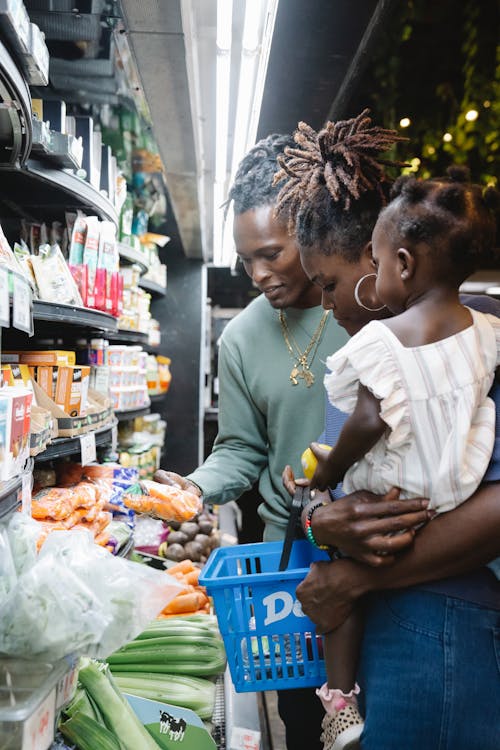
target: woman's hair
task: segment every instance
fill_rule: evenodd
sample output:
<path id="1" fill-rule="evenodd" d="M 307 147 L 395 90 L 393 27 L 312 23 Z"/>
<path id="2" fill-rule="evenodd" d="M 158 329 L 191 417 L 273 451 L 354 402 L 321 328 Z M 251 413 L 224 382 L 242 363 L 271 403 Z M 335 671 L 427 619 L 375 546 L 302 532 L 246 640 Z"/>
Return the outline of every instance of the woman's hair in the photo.
<path id="1" fill-rule="evenodd" d="M 463 166 L 451 166 L 447 171 L 447 176 L 421 180 L 408 176 L 398 177 L 391 190 L 392 201 L 380 215 L 389 219 L 390 234 L 394 233 L 395 241 L 403 243 L 410 248 L 418 243 L 424 243 L 431 247 L 436 271 L 464 278 L 477 269 L 492 267 L 498 260 L 498 250 L 495 251 L 497 223 L 496 213 L 500 206 L 500 193 L 492 187 L 485 188 L 470 182 L 470 170 Z"/>
<path id="2" fill-rule="evenodd" d="M 398 142 L 407 140 L 394 131 L 372 126 L 366 109 L 356 117 L 345 121 L 329 122 L 318 133 L 304 122 L 300 122 L 294 134 L 295 145 L 284 148 L 284 154 L 277 158 L 281 168 L 275 178 L 275 185 L 285 181 L 279 193 L 276 212 L 287 221 L 290 234 L 295 232 L 300 248 L 314 247 L 327 254 L 339 254 L 352 262 L 358 261 L 363 248 L 369 240 L 380 210 L 387 202 L 391 180 L 385 172 L 385 166 L 402 166 L 401 162 L 380 159 L 380 156 Z"/>
<path id="3" fill-rule="evenodd" d="M 228 204 L 232 201 L 235 214 L 240 214 L 248 210 L 265 205 L 275 205 L 280 188 L 274 185 L 273 179 L 279 168 L 277 160 L 278 155 L 282 154 L 285 148 L 294 144 L 292 135 L 271 134 L 257 143 L 246 155 L 240 163 L 228 196 Z"/>

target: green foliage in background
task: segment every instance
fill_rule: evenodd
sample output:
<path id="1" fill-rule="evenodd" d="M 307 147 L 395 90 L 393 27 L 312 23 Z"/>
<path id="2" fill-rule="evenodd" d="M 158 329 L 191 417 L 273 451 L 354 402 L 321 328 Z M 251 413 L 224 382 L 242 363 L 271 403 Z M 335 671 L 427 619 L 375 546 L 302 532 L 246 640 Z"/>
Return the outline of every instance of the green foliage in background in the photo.
<path id="1" fill-rule="evenodd" d="M 370 106 L 375 122 L 397 129 L 410 138 L 410 143 L 398 146 L 393 155 L 412 164 L 408 171 L 417 171 L 422 178 L 443 173 L 450 163 L 468 164 L 474 179 L 483 183 L 497 185 L 500 173 L 500 82 L 499 5 L 496 0 L 463 0 L 459 3 L 448 0 L 413 0 L 401 3 L 384 32 L 376 50 L 376 57 L 364 75 L 351 108 Z M 477 120 L 470 122 L 464 116 L 471 108 L 478 112 Z M 403 130 L 398 123 L 402 117 L 410 117 L 411 125 Z M 442 140 L 445 133 L 452 135 L 449 142 Z"/>

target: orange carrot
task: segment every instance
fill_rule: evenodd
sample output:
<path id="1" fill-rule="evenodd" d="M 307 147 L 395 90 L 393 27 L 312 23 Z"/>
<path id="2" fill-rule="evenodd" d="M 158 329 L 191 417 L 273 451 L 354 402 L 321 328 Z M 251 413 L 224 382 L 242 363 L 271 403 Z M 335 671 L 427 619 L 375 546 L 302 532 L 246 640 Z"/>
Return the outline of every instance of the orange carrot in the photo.
<path id="1" fill-rule="evenodd" d="M 191 572 L 195 569 L 194 563 L 190 559 L 185 559 L 168 568 L 166 571 L 169 574 L 174 575 L 177 573 L 181 573 L 183 574 Z"/>
<path id="2" fill-rule="evenodd" d="M 162 611 L 165 614 L 177 614 L 194 611 L 203 606 L 204 602 L 198 592 L 195 591 L 184 594 L 180 594 L 170 601 Z"/>
<path id="3" fill-rule="evenodd" d="M 198 568 L 194 568 L 194 569 L 186 573 L 184 577 L 185 582 L 191 585 L 197 586 L 200 573 L 200 569 Z"/>

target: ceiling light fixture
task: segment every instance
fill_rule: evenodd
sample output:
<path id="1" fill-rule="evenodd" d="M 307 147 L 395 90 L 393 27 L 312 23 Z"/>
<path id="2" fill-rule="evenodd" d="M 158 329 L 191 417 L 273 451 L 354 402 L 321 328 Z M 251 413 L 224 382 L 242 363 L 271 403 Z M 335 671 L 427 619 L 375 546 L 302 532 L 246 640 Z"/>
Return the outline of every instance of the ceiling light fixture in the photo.
<path id="1" fill-rule="evenodd" d="M 231 62 L 232 28 L 232 17 L 233 5 L 232 0 L 217 0 L 216 71 L 216 121 L 215 144 L 215 173 L 213 203 L 213 246 L 214 256 L 222 251 L 224 216 L 221 208 L 225 195 L 225 184 L 227 177 L 227 150 L 229 123 Z"/>
<path id="2" fill-rule="evenodd" d="M 255 144 L 271 45 L 279 0 L 246 0 L 241 53 L 236 111 L 234 126 L 230 178 L 233 179 L 241 160 L 250 148 Z M 218 253 L 218 245 L 214 242 L 214 261 L 216 265 L 230 266 L 234 256 L 234 245 L 232 235 L 232 213 L 228 212 L 223 232 L 223 242 Z"/>

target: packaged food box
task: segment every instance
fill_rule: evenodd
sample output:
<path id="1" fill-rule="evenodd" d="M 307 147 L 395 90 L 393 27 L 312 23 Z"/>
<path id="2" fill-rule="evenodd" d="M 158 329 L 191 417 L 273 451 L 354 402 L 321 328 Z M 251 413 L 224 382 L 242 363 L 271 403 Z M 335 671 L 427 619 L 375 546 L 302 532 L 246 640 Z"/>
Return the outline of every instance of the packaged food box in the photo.
<path id="1" fill-rule="evenodd" d="M 90 366 L 64 366 L 58 368 L 55 403 L 71 416 L 82 416 L 86 413 L 87 405 L 89 381 L 90 370 Z"/>
<path id="2" fill-rule="evenodd" d="M 0 747 L 12 750 L 25 750 L 25 748 L 36 748 L 36 750 L 48 750 L 54 738 L 55 726 L 58 710 L 71 699 L 76 683 L 76 672 L 74 660 L 65 659 L 55 663 L 50 663 L 4 657 L 0 657 Z"/>
<path id="3" fill-rule="evenodd" d="M 32 391 L 23 387 L 10 387 L 3 389 L 0 393 L 0 451 L 2 460 L 0 466 L 0 479 L 6 480 L 22 472 L 26 461 L 29 457 L 30 447 L 31 406 L 33 395 Z"/>
<path id="4" fill-rule="evenodd" d="M 47 351 L 2 351 L 2 363 L 19 364 L 25 364 L 29 366 L 45 365 L 46 366 L 54 366 L 75 365 L 76 361 L 76 355 L 74 351 L 52 350 Z"/>

